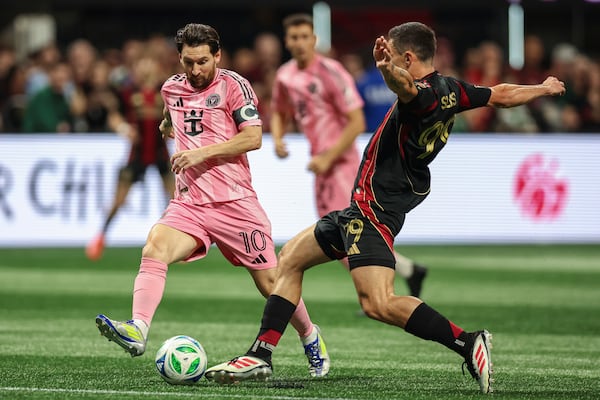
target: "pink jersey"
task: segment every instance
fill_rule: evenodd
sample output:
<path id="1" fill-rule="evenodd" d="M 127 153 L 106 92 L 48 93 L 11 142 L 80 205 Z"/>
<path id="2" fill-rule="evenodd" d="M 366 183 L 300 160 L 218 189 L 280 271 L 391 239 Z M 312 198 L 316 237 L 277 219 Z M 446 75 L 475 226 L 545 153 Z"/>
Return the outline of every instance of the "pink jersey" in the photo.
<path id="1" fill-rule="evenodd" d="M 351 111 L 362 107 L 364 103 L 356 88 L 353 78 L 338 61 L 317 54 L 314 60 L 304 69 L 299 69 L 296 61 L 292 59 L 280 67 L 277 72 L 272 94 L 272 109 L 277 112 L 286 113 L 292 112 L 299 129 L 304 133 L 309 141 L 312 156 L 330 148 L 338 140 L 347 121 L 346 114 Z M 357 167 L 360 160 L 356 149 L 353 145 L 348 151 L 347 157 L 356 158 Z"/>
<path id="2" fill-rule="evenodd" d="M 263 125 L 257 113 L 257 98 L 249 82 L 238 74 L 227 69 L 217 69 L 214 81 L 201 92 L 190 85 L 185 74 L 177 74 L 168 79 L 162 86 L 161 93 L 165 104 L 170 112 L 175 136 L 175 152 L 193 149 L 212 144 L 224 142 L 237 135 L 242 128 L 249 125 Z M 177 174 L 175 198 L 191 204 L 202 204 L 229 201 L 256 195 L 251 183 L 251 174 L 246 153 L 233 157 L 212 159 Z"/>

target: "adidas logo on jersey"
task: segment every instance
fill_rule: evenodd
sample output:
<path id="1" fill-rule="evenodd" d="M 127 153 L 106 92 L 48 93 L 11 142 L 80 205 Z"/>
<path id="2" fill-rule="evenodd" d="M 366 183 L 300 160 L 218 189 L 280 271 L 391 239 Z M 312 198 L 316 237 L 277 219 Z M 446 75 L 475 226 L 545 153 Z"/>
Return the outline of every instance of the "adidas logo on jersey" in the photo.
<path id="1" fill-rule="evenodd" d="M 177 101 L 173 104 L 172 105 L 172 106 L 177 107 L 183 107 L 183 101 L 181 97 L 179 97 Z"/>
<path id="2" fill-rule="evenodd" d="M 265 257 L 261 254 L 259 254 L 259 255 L 256 259 L 252 261 L 252 264 L 259 264 L 266 263 L 267 261 Z"/>
<path id="3" fill-rule="evenodd" d="M 347 255 L 352 255 L 359 254 L 361 253 L 356 243 L 353 243 L 350 247 L 347 253 Z"/>

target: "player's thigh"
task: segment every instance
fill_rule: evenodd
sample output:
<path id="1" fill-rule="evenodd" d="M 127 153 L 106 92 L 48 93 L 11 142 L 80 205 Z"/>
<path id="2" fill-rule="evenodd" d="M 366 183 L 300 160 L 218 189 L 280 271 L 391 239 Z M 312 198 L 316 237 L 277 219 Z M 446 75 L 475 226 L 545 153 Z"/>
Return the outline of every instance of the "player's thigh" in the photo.
<path id="1" fill-rule="evenodd" d="M 352 279 L 356 288 L 357 294 L 382 299 L 386 297 L 394 292 L 394 280 L 395 272 L 392 268 L 381 266 L 364 266 L 355 268 L 350 271 Z"/>
<path id="2" fill-rule="evenodd" d="M 284 245 L 279 254 L 278 273 L 280 275 L 286 271 L 290 270 L 299 272 L 308 269 L 313 266 L 331 261 L 331 258 L 326 255 L 317 241 L 314 233 L 315 227 L 315 223 L 305 229 L 295 236 Z"/>
<path id="3" fill-rule="evenodd" d="M 198 242 L 193 236 L 169 226 L 157 222 L 152 228 L 149 234 L 145 245 L 142 252 L 142 256 L 160 260 L 168 264 L 185 259 L 198 247 Z"/>

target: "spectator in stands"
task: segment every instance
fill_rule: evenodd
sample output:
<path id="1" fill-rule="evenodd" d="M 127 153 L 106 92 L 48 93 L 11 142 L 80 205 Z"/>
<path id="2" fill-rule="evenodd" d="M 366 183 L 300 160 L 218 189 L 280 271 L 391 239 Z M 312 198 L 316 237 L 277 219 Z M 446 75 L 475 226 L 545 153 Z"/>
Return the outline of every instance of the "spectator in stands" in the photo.
<path id="1" fill-rule="evenodd" d="M 535 84 L 542 81 L 545 77 L 547 68 L 544 64 L 546 56 L 546 52 L 544 44 L 542 40 L 538 35 L 530 34 L 525 37 L 524 44 L 524 54 L 523 65 L 521 69 L 512 71 L 511 74 L 515 76 L 516 81 L 520 84 Z"/>
<path id="2" fill-rule="evenodd" d="M 460 76 L 456 68 L 456 57 L 454 47 L 451 41 L 445 37 L 441 36 L 437 38 L 437 45 L 436 52 L 434 60 L 436 70 L 443 75 L 450 76 Z"/>
<path id="3" fill-rule="evenodd" d="M 503 52 L 499 45 L 490 41 L 483 41 L 470 55 L 472 58 L 469 68 L 463 76 L 465 80 L 477 85 L 491 87 L 503 81 L 504 75 L 504 63 Z M 490 132 L 494 130 L 493 124 L 496 114 L 495 109 L 488 107 L 484 107 L 467 111 L 462 113 L 468 127 L 468 130 L 472 132 Z"/>
<path id="4" fill-rule="evenodd" d="M 19 132 L 21 129 L 24 110 L 26 104 L 25 91 L 25 75 L 23 69 L 17 64 L 15 49 L 10 46 L 0 45 L 0 132 Z"/>
<path id="5" fill-rule="evenodd" d="M 362 75 L 356 80 L 356 84 L 358 91 L 364 102 L 363 110 L 364 112 L 367 132 L 374 132 L 384 118 L 389 109 L 396 99 L 395 95 L 387 86 L 381 74 L 373 62 L 369 62 L 370 67 L 366 69 Z"/>
<path id="6" fill-rule="evenodd" d="M 49 82 L 49 72 L 57 63 L 61 61 L 62 56 L 58 48 L 55 43 L 52 42 L 32 52 L 29 56 L 29 62 L 26 68 L 26 79 L 25 88 L 28 99 L 30 99 L 39 91 L 47 87 Z"/>
<path id="7" fill-rule="evenodd" d="M 510 70 L 510 79 L 519 84 L 534 84 L 543 80 L 547 73 L 546 58 L 546 49 L 542 40 L 538 35 L 533 34 L 529 34 L 525 37 L 524 44 L 524 56 L 522 68 Z M 548 122 L 543 112 L 544 104 L 550 102 L 556 102 L 556 99 L 539 98 L 520 108 L 505 110 L 497 110 L 498 113 L 505 117 L 504 119 L 507 123 L 512 116 L 517 117 L 511 119 L 518 126 L 527 124 L 518 121 L 519 114 L 528 113 L 531 119 L 528 120 L 529 129 L 524 127 L 520 130 L 531 132 L 546 132 L 550 130 Z"/>
<path id="8" fill-rule="evenodd" d="M 566 130 L 574 130 L 579 124 L 579 117 L 572 104 L 574 100 L 573 85 L 575 60 L 579 55 L 577 48 L 571 44 L 567 43 L 560 43 L 553 47 L 551 55 L 550 66 L 548 73 L 565 82 L 566 90 L 565 96 L 555 99 L 540 102 L 540 109 L 543 117 L 547 124 L 547 131 L 554 132 L 562 132 Z"/>
<path id="9" fill-rule="evenodd" d="M 277 68 L 282 64 L 282 45 L 278 37 L 274 33 L 268 32 L 263 32 L 256 36 L 254 43 L 254 51 L 258 60 L 259 73 L 263 76 L 277 70 Z"/>
<path id="10" fill-rule="evenodd" d="M 80 94 L 79 98 L 85 98 L 91 89 L 92 85 L 91 81 L 93 68 L 98 59 L 98 53 L 96 48 L 87 39 L 77 39 L 68 46 L 67 53 L 67 59 L 72 71 L 72 78 L 75 93 Z M 82 110 L 74 111 L 72 129 L 76 132 L 87 132 L 87 127 L 84 116 L 85 108 L 85 102 Z"/>
<path id="11" fill-rule="evenodd" d="M 109 78 L 112 86 L 120 90 L 133 84 L 132 72 L 134 63 L 141 58 L 144 50 L 145 45 L 143 41 L 136 39 L 127 39 L 123 44 L 121 48 L 121 63 L 111 69 L 110 76 Z"/>
<path id="12" fill-rule="evenodd" d="M 263 122 L 263 132 L 270 132 L 271 104 L 271 93 L 276 72 L 282 61 L 282 45 L 277 35 L 270 32 L 264 32 L 257 35 L 254 41 L 254 50 L 256 57 L 256 71 L 248 76 L 259 101 L 258 104 L 258 109 Z"/>
<path id="13" fill-rule="evenodd" d="M 64 63 L 57 63 L 49 70 L 49 85 L 45 88 L 37 92 L 29 101 L 26 107 L 25 112 L 23 128 L 23 132 L 32 132 L 39 133 L 50 132 L 67 133 L 73 131 L 74 114 L 73 109 L 79 107 L 74 105 L 79 103 L 78 94 L 73 88 L 71 71 L 68 65 Z"/>
<path id="14" fill-rule="evenodd" d="M 119 92 L 115 88 L 110 85 L 110 71 L 108 63 L 104 61 L 97 61 L 93 67 L 90 82 L 90 87 L 86 96 L 86 105 L 84 117 L 87 132 L 116 132 L 127 137 L 132 137 L 136 135 L 135 130 L 127 123 L 123 114 L 123 106 Z"/>
<path id="15" fill-rule="evenodd" d="M 600 132 L 600 64 L 591 62 L 589 69 L 589 89 L 588 93 L 589 113 L 589 117 L 583 127 L 582 130 L 586 132 Z"/>

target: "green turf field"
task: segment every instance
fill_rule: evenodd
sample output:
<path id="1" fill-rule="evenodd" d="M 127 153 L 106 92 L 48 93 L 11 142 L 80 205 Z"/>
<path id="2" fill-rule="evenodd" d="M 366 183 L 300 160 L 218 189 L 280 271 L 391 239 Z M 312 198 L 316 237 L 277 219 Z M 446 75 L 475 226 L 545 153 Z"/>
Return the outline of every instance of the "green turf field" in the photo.
<path id="1" fill-rule="evenodd" d="M 264 300 L 260 298 L 245 270 L 228 266 L 218 251 L 213 249 L 207 259 L 192 264 L 171 266 L 165 296 L 155 318 L 145 356 L 133 358 L 98 334 L 93 318 L 100 312 L 120 320 L 130 317 L 131 291 L 139 260 L 140 249 L 108 249 L 103 260 L 94 264 L 86 260 L 81 249 L 0 249 L 0 399 L 205 399 L 378 399 L 481 399 L 476 382 L 462 375 L 460 358 L 437 343 L 421 341 L 399 329 L 355 315 L 358 308 L 351 281 L 341 266 L 334 262 L 309 271 L 305 277 L 304 296 L 314 321 L 320 324 L 332 358 L 331 376 L 321 380 L 309 380 L 304 354 L 292 328 L 288 329 L 274 355 L 275 377 L 268 383 L 246 383 L 225 388 L 202 379 L 197 386 L 177 387 L 164 383 L 154 369 L 154 355 L 162 340 L 179 333 L 194 336 L 205 346 L 210 366 L 245 352 L 257 333 Z M 428 303 L 467 330 L 487 328 L 494 334 L 495 399 L 600 399 L 600 245 L 574 246 L 409 246 L 400 251 L 430 266 L 430 273 L 422 295 Z M 404 282 L 397 282 L 398 291 L 405 293 Z"/>

